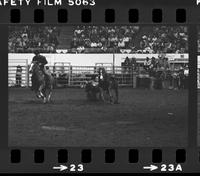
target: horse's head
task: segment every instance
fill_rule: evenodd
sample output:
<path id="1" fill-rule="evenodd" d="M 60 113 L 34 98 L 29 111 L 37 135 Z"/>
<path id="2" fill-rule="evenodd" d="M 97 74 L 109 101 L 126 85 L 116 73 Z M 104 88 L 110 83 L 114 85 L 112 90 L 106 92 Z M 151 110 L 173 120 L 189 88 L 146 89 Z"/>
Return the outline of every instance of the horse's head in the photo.
<path id="1" fill-rule="evenodd" d="M 37 62 L 32 62 L 30 66 L 29 72 L 32 73 L 38 72 L 40 69 L 39 63 Z"/>
<path id="2" fill-rule="evenodd" d="M 104 67 L 100 67 L 99 69 L 99 73 L 101 73 L 105 75 L 106 73 L 106 71 Z"/>
<path id="3" fill-rule="evenodd" d="M 99 74 L 99 79 L 101 80 L 105 79 L 106 75 L 107 75 L 106 71 L 104 67 L 100 67 L 98 72 Z"/>

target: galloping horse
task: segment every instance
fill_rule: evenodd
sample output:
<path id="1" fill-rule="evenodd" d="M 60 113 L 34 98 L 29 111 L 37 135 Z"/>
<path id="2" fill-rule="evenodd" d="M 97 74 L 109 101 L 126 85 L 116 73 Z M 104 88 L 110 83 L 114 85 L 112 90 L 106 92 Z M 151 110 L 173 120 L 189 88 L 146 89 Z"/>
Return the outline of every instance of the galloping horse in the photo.
<path id="1" fill-rule="evenodd" d="M 53 76 L 50 75 L 52 74 L 44 74 L 44 71 L 42 71 L 38 62 L 33 62 L 29 70 L 32 74 L 32 79 L 33 89 L 35 92 L 37 97 L 43 99 L 43 103 L 45 103 L 50 102 L 52 93 L 53 85 L 53 80 L 54 82 Z"/>
<path id="2" fill-rule="evenodd" d="M 116 79 L 113 75 L 108 74 L 105 69 L 106 68 L 100 67 L 98 71 L 99 80 L 99 84 L 98 87 L 99 85 L 100 95 L 101 99 L 105 102 L 104 92 L 105 93 L 109 95 L 110 103 L 118 104 L 118 83 Z"/>

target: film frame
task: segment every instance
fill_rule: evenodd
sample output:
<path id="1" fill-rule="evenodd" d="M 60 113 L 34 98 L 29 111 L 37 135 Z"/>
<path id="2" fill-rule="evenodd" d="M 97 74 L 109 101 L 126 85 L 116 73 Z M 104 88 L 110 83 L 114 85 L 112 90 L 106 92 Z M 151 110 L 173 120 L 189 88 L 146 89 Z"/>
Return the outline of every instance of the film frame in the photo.
<path id="1" fill-rule="evenodd" d="M 140 25 L 183 25 L 188 27 L 189 61 L 189 67 L 190 71 L 189 80 L 189 99 L 188 104 L 189 108 L 188 123 L 188 145 L 185 147 L 160 147 L 156 148 L 152 147 L 118 147 L 105 147 L 95 148 L 91 147 L 59 148 L 49 148 L 42 147 L 32 148 L 8 147 L 7 127 L 8 125 L 8 105 L 4 102 L 8 102 L 8 98 L 4 93 L 8 93 L 7 80 L 8 66 L 7 59 L 1 59 L 1 82 L 6 82 L 1 87 L 1 104 L 4 117 L 1 118 L 1 148 L 0 152 L 2 156 L 0 160 L 2 168 L 0 172 L 4 173 L 8 172 L 17 173 L 29 172 L 34 173 L 58 173 L 52 169 L 52 166 L 59 165 L 58 158 L 58 152 L 63 152 L 68 156 L 68 160 L 60 163 L 75 164 L 83 164 L 85 168 L 83 173 L 137 173 L 150 172 L 142 170 L 143 166 L 153 164 L 161 166 L 163 163 L 167 165 L 172 164 L 177 164 L 181 163 L 184 172 L 199 172 L 200 158 L 200 151 L 197 142 L 197 75 L 197 37 L 199 20 L 199 8 L 196 4 L 196 2 L 176 1 L 171 2 L 154 0 L 150 2 L 142 1 L 127 1 L 126 5 L 121 6 L 122 1 L 109 1 L 109 5 L 105 0 L 101 1 L 96 0 L 96 6 L 92 7 L 85 11 L 85 7 L 79 7 L 67 8 L 68 18 L 63 21 L 60 19 L 63 23 L 58 23 L 58 13 L 67 13 L 65 12 L 58 12 L 59 8 L 51 7 L 34 7 L 43 10 L 36 12 L 44 13 L 44 21 L 35 16 L 33 19 L 34 9 L 27 7 L 14 8 L 4 7 L 0 10 L 1 31 L 0 35 L 2 40 L 1 49 L 1 58 L 8 58 L 7 38 L 4 34 L 8 34 L 7 27 L 11 24 L 31 24 L 35 22 L 36 25 L 45 24 L 51 24 L 62 25 L 67 21 L 66 25 L 82 24 L 82 20 L 86 22 L 83 24 L 91 24 L 100 25 L 105 24 L 105 13 L 112 17 L 114 11 L 114 18 L 109 18 L 106 24 L 113 25 L 113 24 L 120 25 L 124 24 L 127 25 L 133 24 Z M 138 11 L 139 19 L 134 20 L 133 23 L 129 21 L 129 11 L 131 6 Z M 161 9 L 163 17 L 155 20 L 152 16 L 152 13 L 153 9 Z M 138 161 L 132 161 L 137 163 L 135 164 L 129 163 L 129 151 L 138 154 Z M 91 13 L 91 20 L 80 16 Z M 182 13 L 186 13 L 186 18 L 182 20 Z M 108 156 L 107 161 L 105 161 L 105 151 Z M 106 9 L 112 9 L 111 11 L 105 12 Z M 181 16 L 177 10 L 178 8 L 181 12 Z M 34 154 L 40 157 L 33 157 Z M 155 13 L 161 13 L 159 10 Z M 15 18 L 19 15 L 21 18 Z M 162 172 L 159 170 L 153 172 Z M 81 155 L 87 157 L 82 158 Z M 12 159 L 14 162 L 10 163 Z M 171 172 L 169 170 L 165 172 Z"/>

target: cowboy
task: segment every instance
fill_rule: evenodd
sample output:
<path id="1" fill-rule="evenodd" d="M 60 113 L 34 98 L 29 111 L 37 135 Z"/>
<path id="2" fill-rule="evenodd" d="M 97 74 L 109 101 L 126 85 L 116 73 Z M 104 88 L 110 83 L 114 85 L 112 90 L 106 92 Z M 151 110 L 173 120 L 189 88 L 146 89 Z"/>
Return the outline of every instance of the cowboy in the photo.
<path id="1" fill-rule="evenodd" d="M 35 50 L 34 54 L 36 55 L 33 57 L 31 66 L 29 70 L 31 71 L 32 69 L 33 63 L 37 62 L 39 65 L 41 70 L 44 74 L 46 77 L 47 79 L 48 73 L 46 73 L 45 65 L 48 63 L 46 59 L 46 57 L 42 56 L 38 50 Z M 35 82 L 35 80 L 33 76 L 32 77 L 32 90 L 34 90 Z"/>
<path id="2" fill-rule="evenodd" d="M 40 53 L 37 49 L 34 53 L 35 55 L 32 60 L 32 63 L 37 62 L 38 62 L 39 66 L 40 64 L 40 68 L 44 73 L 45 74 L 46 74 L 45 69 L 45 67 L 44 66 L 49 63 L 47 61 L 46 59 L 47 58 L 41 55 L 40 54 Z"/>

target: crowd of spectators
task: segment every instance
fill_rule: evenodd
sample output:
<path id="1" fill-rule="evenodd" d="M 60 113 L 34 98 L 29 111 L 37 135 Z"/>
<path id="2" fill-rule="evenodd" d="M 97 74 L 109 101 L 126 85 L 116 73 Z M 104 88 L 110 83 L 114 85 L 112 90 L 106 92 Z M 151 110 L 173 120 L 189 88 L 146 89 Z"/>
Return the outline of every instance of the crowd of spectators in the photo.
<path id="1" fill-rule="evenodd" d="M 119 49 L 133 49 L 134 45 L 134 40 L 138 33 L 140 28 L 137 26 L 77 26 L 77 27 L 74 31 L 74 35 L 71 44 L 71 48 L 77 48 L 80 52 L 84 52 L 85 48 L 97 48 L 101 50 L 99 51 L 103 51 L 107 52 L 108 49 L 115 49 L 115 52 L 119 52 Z"/>
<path id="2" fill-rule="evenodd" d="M 148 30 L 144 30 L 145 27 L 143 28 L 136 26 L 82 26 L 78 26 L 75 30 L 71 45 L 72 48 L 76 48 L 78 52 L 84 52 L 86 48 L 97 48 L 101 51 L 113 51 L 117 53 L 126 51 L 129 53 L 172 53 L 183 53 L 188 51 L 188 42 L 187 27 L 168 27 L 164 26 L 160 27 L 148 27 Z M 114 50 L 108 50 L 112 48 Z"/>
<path id="3" fill-rule="evenodd" d="M 187 53 L 188 51 L 188 39 L 187 28 L 185 27 L 180 26 L 178 27 L 169 27 L 164 26 L 160 27 L 153 27 L 151 31 L 149 31 L 149 34 L 145 35 L 147 34 L 142 35 L 140 42 L 140 48 L 139 52 L 146 53 Z"/>
<path id="4" fill-rule="evenodd" d="M 161 89 L 159 88 L 178 89 L 184 89 L 188 87 L 188 81 L 189 71 L 188 64 L 183 64 L 185 63 L 175 65 L 170 63 L 168 59 L 168 58 L 163 55 L 161 55 L 157 58 L 153 57 L 151 58 L 147 57 L 143 64 L 140 64 L 136 62 L 135 58 L 130 58 L 126 57 L 124 63 L 122 63 L 122 67 L 124 67 L 125 74 L 126 73 L 131 73 L 131 71 L 138 71 L 140 76 L 138 77 L 147 77 L 151 79 L 151 87 Z M 133 69 L 128 69 L 128 68 L 132 68 Z"/>
<path id="5" fill-rule="evenodd" d="M 72 35 L 70 34 L 68 43 L 65 48 L 68 52 L 72 52 L 83 53 L 89 48 L 89 51 L 111 53 L 109 52 L 122 53 L 188 53 L 188 39 L 187 28 L 182 26 L 175 27 L 165 26 L 154 27 L 124 26 L 77 26 L 71 31 Z M 39 49 L 41 52 L 50 53 L 54 53 L 58 48 L 59 42 L 58 37 L 60 36 L 62 28 L 60 28 L 53 26 L 44 26 L 40 27 L 32 26 L 24 26 L 20 27 L 13 26 L 9 28 L 9 39 L 8 44 L 9 52 L 13 53 L 14 52 L 31 52 L 35 49 Z"/>
<path id="6" fill-rule="evenodd" d="M 13 26 L 9 28 L 9 33 L 8 46 L 9 52 L 14 53 L 14 52 L 19 53 L 17 52 L 25 53 L 32 52 L 36 49 L 41 51 L 39 52 L 51 53 L 56 52 L 56 49 L 59 43 L 57 37 L 58 37 L 60 32 L 57 28 L 58 27 L 51 27 L 47 26 L 43 27 L 29 26 L 17 27 L 13 27 Z"/>

